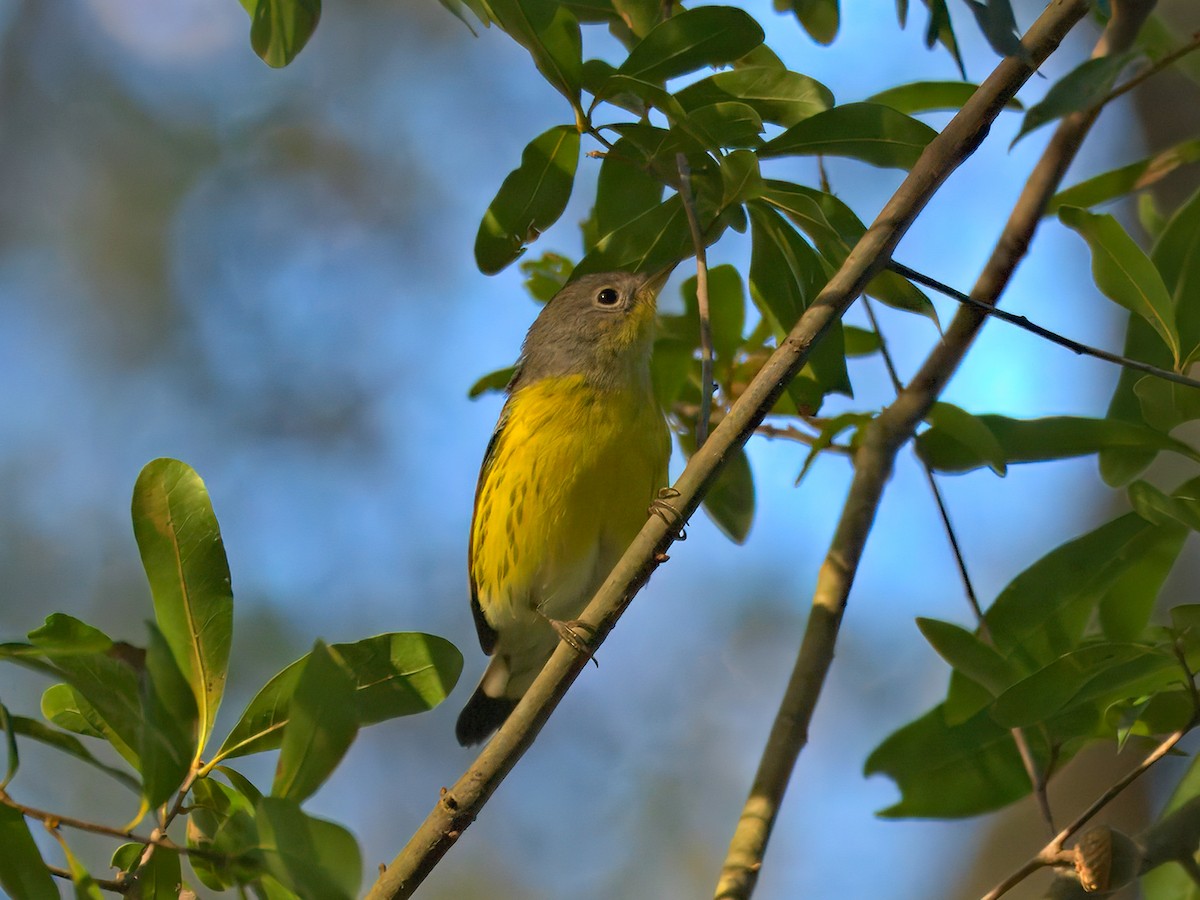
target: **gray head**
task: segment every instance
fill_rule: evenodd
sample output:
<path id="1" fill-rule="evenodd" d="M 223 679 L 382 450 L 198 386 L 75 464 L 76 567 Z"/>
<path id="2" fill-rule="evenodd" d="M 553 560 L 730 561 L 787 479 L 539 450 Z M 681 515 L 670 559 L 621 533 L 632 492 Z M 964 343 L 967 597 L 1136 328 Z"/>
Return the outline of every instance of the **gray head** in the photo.
<path id="1" fill-rule="evenodd" d="M 649 275 L 614 272 L 585 275 L 568 284 L 548 302 L 528 331 L 512 388 L 516 389 L 544 378 L 583 375 L 591 383 L 600 387 L 622 387 L 633 383 L 648 384 L 657 294 L 670 270 Z"/>

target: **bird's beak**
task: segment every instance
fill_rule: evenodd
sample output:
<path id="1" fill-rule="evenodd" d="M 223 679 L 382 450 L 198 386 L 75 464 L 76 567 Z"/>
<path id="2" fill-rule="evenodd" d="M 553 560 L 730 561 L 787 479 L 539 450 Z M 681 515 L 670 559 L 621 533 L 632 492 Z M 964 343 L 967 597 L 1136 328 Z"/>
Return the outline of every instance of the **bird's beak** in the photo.
<path id="1" fill-rule="evenodd" d="M 678 266 L 678 261 L 673 261 L 664 267 L 646 275 L 638 293 L 648 293 L 656 297 L 666 282 L 673 271 Z"/>

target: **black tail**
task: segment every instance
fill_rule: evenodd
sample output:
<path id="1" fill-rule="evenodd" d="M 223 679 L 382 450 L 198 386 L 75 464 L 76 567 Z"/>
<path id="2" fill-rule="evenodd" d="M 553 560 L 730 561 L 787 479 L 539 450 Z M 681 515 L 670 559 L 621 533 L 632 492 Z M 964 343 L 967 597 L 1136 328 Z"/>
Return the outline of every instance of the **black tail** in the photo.
<path id="1" fill-rule="evenodd" d="M 507 718 L 517 703 L 515 699 L 501 697 L 497 698 L 486 695 L 480 685 L 476 690 L 460 714 L 456 726 L 456 737 L 460 745 L 465 747 L 480 743 L 492 734 Z"/>

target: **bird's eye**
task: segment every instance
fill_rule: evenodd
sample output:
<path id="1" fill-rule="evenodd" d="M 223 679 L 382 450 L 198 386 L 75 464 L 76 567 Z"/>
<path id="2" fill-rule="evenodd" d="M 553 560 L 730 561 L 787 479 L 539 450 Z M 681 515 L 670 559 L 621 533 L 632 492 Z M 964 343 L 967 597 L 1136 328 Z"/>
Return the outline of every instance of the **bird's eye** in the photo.
<path id="1" fill-rule="evenodd" d="M 615 306 L 619 301 L 620 297 L 619 292 L 612 288 L 604 288 L 597 293 L 596 298 L 597 305 L 608 307 Z"/>

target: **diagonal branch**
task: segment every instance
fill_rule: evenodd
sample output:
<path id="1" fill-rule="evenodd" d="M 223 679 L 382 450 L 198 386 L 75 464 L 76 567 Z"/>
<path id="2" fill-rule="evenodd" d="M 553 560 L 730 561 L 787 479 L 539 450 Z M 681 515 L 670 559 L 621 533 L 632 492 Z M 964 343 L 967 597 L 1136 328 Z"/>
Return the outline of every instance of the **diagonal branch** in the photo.
<path id="1" fill-rule="evenodd" d="M 856 570 L 898 450 L 909 441 L 963 358 L 988 315 L 974 308 L 964 308 L 955 316 L 942 339 L 905 390 L 867 428 L 855 461 L 855 475 L 829 550 L 817 578 L 812 605 L 798 657 L 766 745 L 752 787 L 731 842 L 716 890 L 718 900 L 748 898 L 753 890 L 768 840 L 798 756 L 808 738 L 809 724 L 832 660 L 838 632 Z M 1098 114 L 1094 110 L 1067 116 L 1056 130 L 1016 204 L 992 254 L 971 293 L 975 300 L 994 306 L 1029 245 L 1045 207 Z M 1038 64 L 1046 55 L 1037 40 L 1045 27 L 1064 28 L 1079 20 L 1086 7 L 1052 3 L 1026 35 L 1024 44 Z M 1101 39 L 1107 52 L 1120 52 L 1119 42 L 1109 35 Z"/>
<path id="2" fill-rule="evenodd" d="M 898 241 L 946 178 L 983 140 L 993 119 L 1090 6 L 1086 0 L 1054 0 L 1028 33 L 1026 43 L 1032 65 L 1015 58 L 1005 58 L 944 130 L 930 142 L 910 173 L 847 258 L 683 471 L 671 494 L 680 517 L 673 525 L 653 516 L 647 522 L 580 618 L 595 630 L 595 643 L 601 642 L 635 594 L 665 556 L 681 525 L 693 514 L 734 449 L 744 444 L 806 361 L 815 343 L 824 335 L 887 262 Z M 503 726 L 454 786 L 445 792 L 397 858 L 382 873 L 368 895 L 368 900 L 410 896 L 473 820 L 533 740 L 588 659 L 567 644 L 561 644 Z"/>

